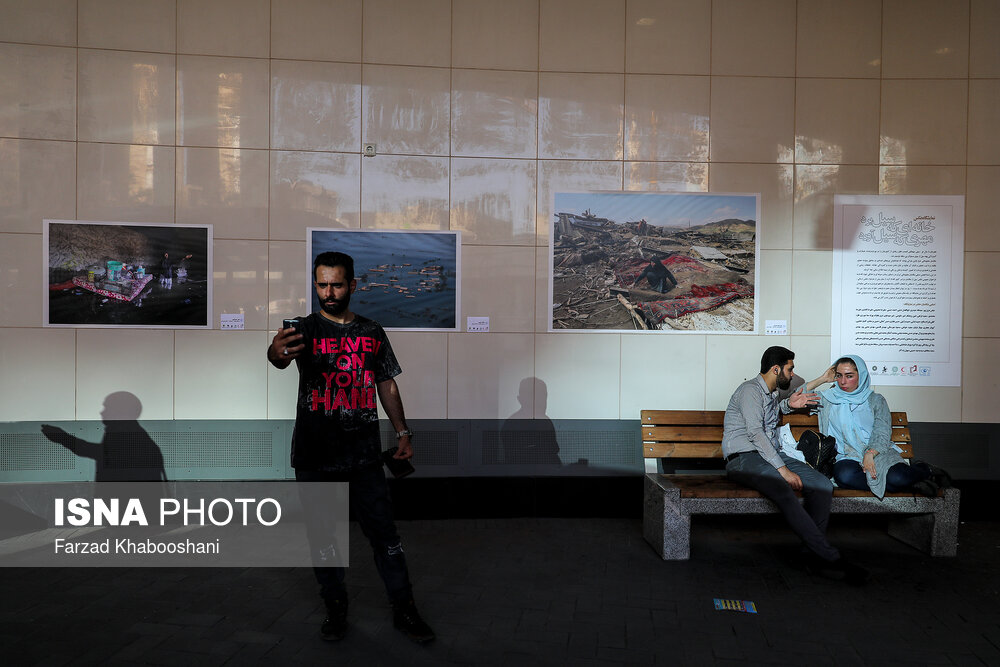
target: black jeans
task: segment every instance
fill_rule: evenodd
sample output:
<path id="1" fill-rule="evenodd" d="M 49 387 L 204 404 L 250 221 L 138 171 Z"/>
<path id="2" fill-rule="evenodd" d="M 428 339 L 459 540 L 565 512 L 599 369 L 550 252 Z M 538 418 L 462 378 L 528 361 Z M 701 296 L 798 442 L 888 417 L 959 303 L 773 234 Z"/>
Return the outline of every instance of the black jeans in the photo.
<path id="1" fill-rule="evenodd" d="M 886 492 L 891 493 L 909 491 L 914 484 L 930 477 L 930 470 L 924 463 L 908 464 L 900 461 L 888 469 L 886 479 Z M 867 474 L 859 462 L 849 459 L 843 459 L 835 464 L 834 471 L 834 479 L 839 487 L 858 490 L 868 490 Z"/>
<path id="2" fill-rule="evenodd" d="M 349 498 L 350 506 L 363 532 L 372 546 L 376 567 L 384 583 L 389 599 L 393 603 L 405 601 L 413 597 L 405 557 L 395 525 L 386 481 L 380 462 L 351 471 L 341 472 L 295 470 L 297 482 L 349 482 Z M 320 594 L 329 608 L 338 602 L 346 604 L 345 568 L 316 566 L 313 571 L 320 586 Z M 316 535 L 310 530 L 309 538 L 313 551 L 320 551 L 328 540 L 328 536 Z M 306 507 L 306 511 L 322 512 L 324 508 Z"/>

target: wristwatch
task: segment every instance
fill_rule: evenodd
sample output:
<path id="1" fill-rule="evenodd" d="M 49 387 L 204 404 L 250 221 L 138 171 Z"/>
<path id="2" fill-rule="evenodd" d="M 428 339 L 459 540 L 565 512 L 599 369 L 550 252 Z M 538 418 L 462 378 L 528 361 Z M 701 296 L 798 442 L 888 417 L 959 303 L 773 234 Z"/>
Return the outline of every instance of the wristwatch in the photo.
<path id="1" fill-rule="evenodd" d="M 408 428 L 397 432 L 396 434 L 397 440 L 405 436 L 408 436 L 412 438 L 414 434 L 412 430 Z"/>

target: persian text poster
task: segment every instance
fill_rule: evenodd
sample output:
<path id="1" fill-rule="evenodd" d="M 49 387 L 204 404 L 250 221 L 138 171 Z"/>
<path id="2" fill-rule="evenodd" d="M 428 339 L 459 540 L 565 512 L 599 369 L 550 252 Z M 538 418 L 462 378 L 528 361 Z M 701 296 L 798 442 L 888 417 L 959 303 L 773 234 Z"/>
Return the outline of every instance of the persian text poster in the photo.
<path id="1" fill-rule="evenodd" d="M 962 296 L 964 232 L 964 196 L 909 196 L 835 195 L 831 357 L 836 358 L 845 354 L 857 354 L 867 361 L 873 384 L 905 386 L 959 386 L 961 382 Z"/>

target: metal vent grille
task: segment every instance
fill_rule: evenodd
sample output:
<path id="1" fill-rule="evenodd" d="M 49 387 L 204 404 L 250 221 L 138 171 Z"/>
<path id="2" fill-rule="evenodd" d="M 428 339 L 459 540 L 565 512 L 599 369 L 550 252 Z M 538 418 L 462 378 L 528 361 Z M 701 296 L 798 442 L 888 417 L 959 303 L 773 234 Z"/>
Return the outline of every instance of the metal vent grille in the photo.
<path id="1" fill-rule="evenodd" d="M 454 431 L 432 430 L 421 430 L 414 436 L 415 466 L 430 465 L 459 465 L 459 458 L 458 433 Z M 398 444 L 394 432 L 382 432 L 382 447 L 383 451 L 393 448 Z"/>
<path id="2" fill-rule="evenodd" d="M 15 433 L 0 434 L 0 470 L 5 471 L 30 470 L 76 470 L 76 455 L 63 447 L 55 445 L 40 433 L 19 434 Z"/>
<path id="3" fill-rule="evenodd" d="M 166 468 L 268 468 L 273 466 L 272 432 L 193 432 L 187 433 L 165 432 L 152 432 L 148 435 L 160 446 Z M 127 462 L 123 467 L 137 467 L 135 463 Z"/>
<path id="4" fill-rule="evenodd" d="M 961 442 L 956 444 L 956 433 L 933 433 L 921 434 L 914 442 L 914 458 L 923 459 L 937 466 L 947 469 L 968 469 L 985 471 L 990 469 L 989 433 L 961 432 Z"/>

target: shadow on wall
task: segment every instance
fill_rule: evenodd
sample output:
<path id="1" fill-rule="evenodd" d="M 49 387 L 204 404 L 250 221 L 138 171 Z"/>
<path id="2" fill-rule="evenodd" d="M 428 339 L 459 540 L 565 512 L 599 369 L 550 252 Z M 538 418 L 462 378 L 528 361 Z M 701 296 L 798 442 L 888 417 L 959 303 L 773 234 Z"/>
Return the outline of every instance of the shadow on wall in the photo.
<path id="1" fill-rule="evenodd" d="M 167 481 L 162 453 L 159 447 L 137 421 L 142 409 L 142 404 L 134 394 L 122 391 L 109 394 L 105 399 L 101 416 L 105 430 L 104 438 L 98 443 L 89 442 L 76 437 L 60 428 L 46 424 L 41 425 L 42 433 L 51 441 L 61 445 L 78 456 L 95 460 L 95 482 L 148 481 Z"/>
<path id="2" fill-rule="evenodd" d="M 486 456 L 495 460 L 489 462 L 510 465 L 526 464 L 558 467 L 562 465 L 559 455 L 559 446 L 554 425 L 545 413 L 547 408 L 547 387 L 544 381 L 534 376 L 520 380 L 517 398 L 520 408 L 506 419 L 500 430 L 499 446 L 495 452 L 486 452 Z M 537 419 L 534 415 L 534 405 L 539 406 L 542 416 Z"/>

